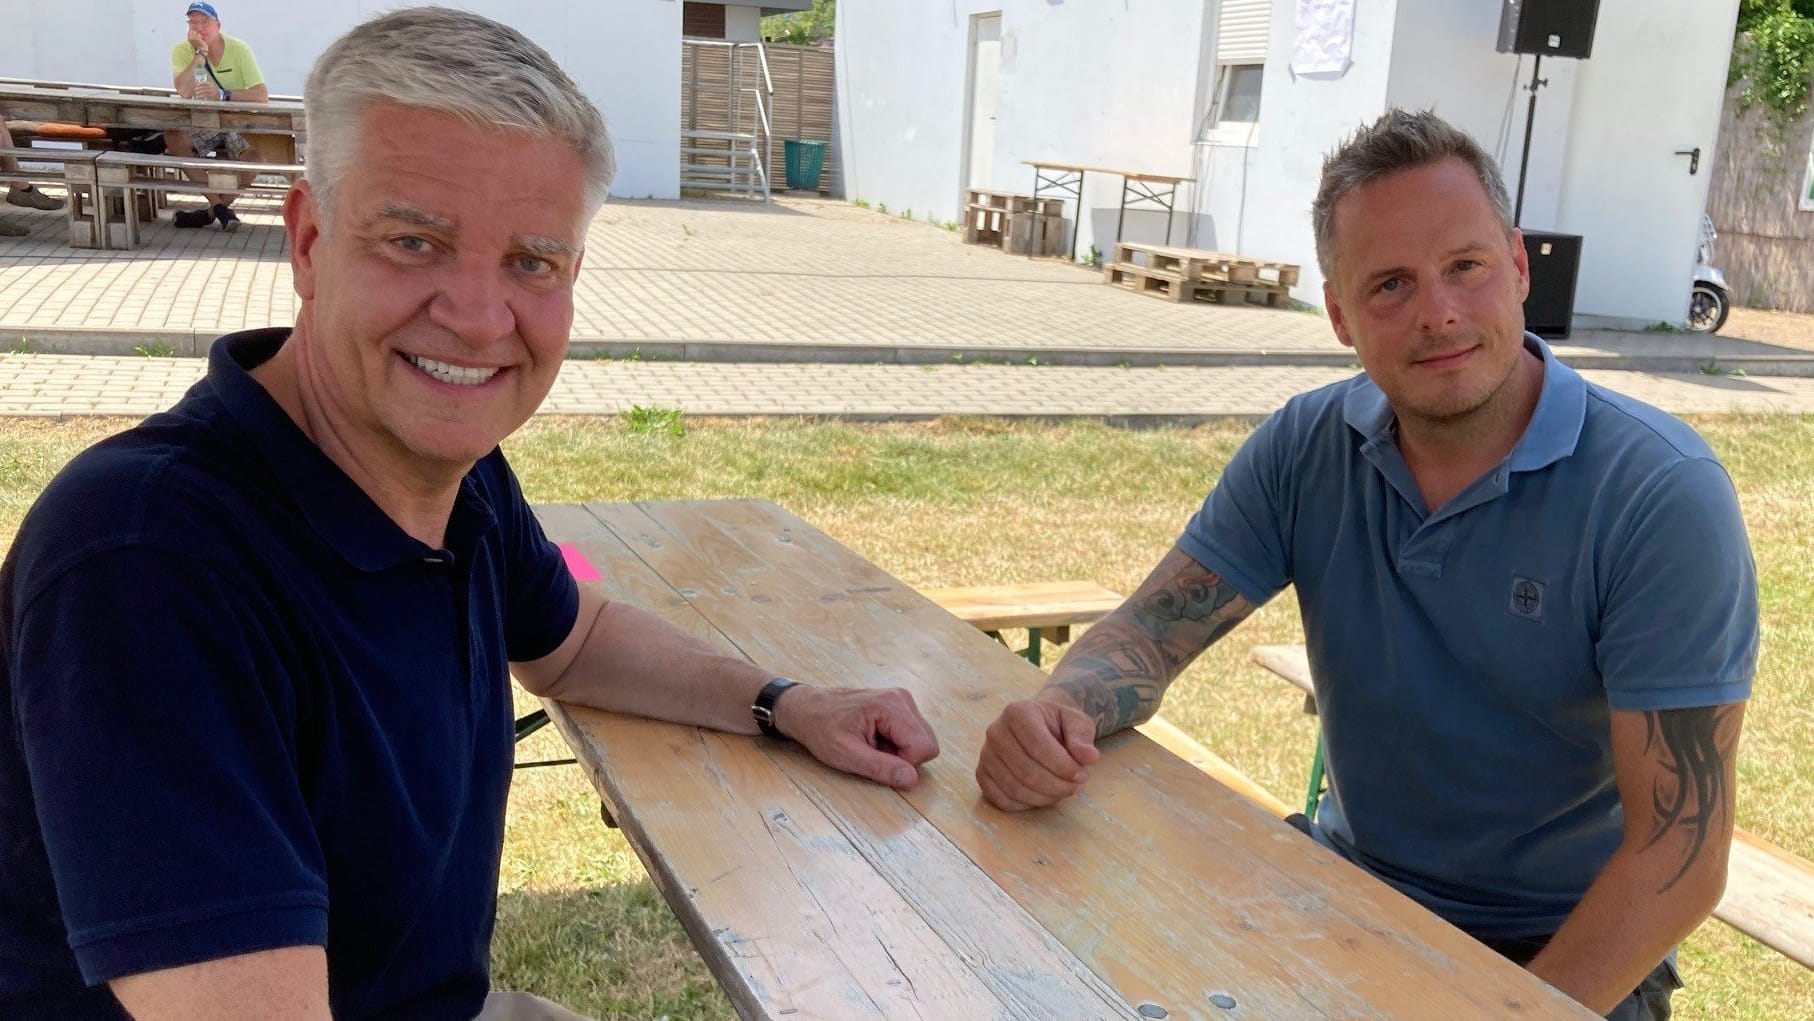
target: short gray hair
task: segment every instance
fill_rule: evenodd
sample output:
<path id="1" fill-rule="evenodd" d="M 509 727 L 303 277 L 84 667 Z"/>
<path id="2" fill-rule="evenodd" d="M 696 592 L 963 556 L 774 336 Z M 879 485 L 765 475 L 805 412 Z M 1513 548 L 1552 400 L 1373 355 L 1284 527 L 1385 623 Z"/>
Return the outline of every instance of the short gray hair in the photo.
<path id="1" fill-rule="evenodd" d="M 1514 228 L 1506 189 L 1496 163 L 1471 136 L 1444 121 L 1429 110 L 1410 112 L 1392 107 L 1372 124 L 1362 127 L 1326 157 L 1312 213 L 1317 261 L 1325 279 L 1334 277 L 1334 209 L 1341 199 L 1364 185 L 1399 172 L 1429 166 L 1454 158 L 1462 159 L 1476 174 L 1508 236 Z"/>
<path id="2" fill-rule="evenodd" d="M 307 79 L 304 98 L 308 132 L 308 161 L 305 174 L 327 219 L 338 183 L 361 145 L 361 117 L 372 104 L 388 102 L 451 114 L 479 127 L 499 127 L 553 136 L 572 145 L 585 165 L 588 215 L 604 202 L 615 171 L 615 158 L 603 116 L 550 55 L 516 30 L 473 13 L 429 6 L 401 9 L 369 19 L 333 42 L 315 63 Z"/>

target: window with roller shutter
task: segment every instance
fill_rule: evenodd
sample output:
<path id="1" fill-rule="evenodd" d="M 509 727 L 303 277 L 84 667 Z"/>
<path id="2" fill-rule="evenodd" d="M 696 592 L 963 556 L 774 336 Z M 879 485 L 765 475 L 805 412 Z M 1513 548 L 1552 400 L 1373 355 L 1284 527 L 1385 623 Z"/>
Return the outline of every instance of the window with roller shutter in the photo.
<path id="1" fill-rule="evenodd" d="M 1251 145 L 1256 138 L 1261 108 L 1262 86 L 1271 26 L 1272 0 L 1223 0 L 1212 4 L 1211 30 L 1215 33 L 1214 60 L 1207 65 L 1209 106 L 1197 140 L 1212 144 Z"/>

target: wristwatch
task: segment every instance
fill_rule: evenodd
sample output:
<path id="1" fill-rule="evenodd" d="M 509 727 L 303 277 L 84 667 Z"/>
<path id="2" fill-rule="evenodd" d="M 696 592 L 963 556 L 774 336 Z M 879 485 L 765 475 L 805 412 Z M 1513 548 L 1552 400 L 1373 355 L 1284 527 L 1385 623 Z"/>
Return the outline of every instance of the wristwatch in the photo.
<path id="1" fill-rule="evenodd" d="M 751 708 L 752 716 L 761 733 L 771 738 L 784 739 L 785 735 L 776 726 L 775 704 L 782 694 L 800 683 L 784 677 L 776 677 L 768 682 L 757 696 Z"/>

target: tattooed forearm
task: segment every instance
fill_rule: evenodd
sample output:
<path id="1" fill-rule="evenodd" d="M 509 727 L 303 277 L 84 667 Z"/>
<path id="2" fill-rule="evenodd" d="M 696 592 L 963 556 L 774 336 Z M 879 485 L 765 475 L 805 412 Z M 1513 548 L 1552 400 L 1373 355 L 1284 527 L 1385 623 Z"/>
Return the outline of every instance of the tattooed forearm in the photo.
<path id="1" fill-rule="evenodd" d="M 1096 734 L 1099 738 L 1145 721 L 1156 712 L 1169 676 L 1165 659 L 1152 639 L 1122 619 L 1113 616 L 1096 625 L 1079 640 L 1055 671 L 1053 685 L 1070 694 L 1081 709 L 1096 721 Z"/>
<path id="2" fill-rule="evenodd" d="M 1651 848 L 1673 833 L 1687 837 L 1681 865 L 1659 892 L 1672 888 L 1697 862 L 1710 836 L 1724 832 L 1733 808 L 1728 783 L 1742 709 L 1738 704 L 1712 707 L 1646 712 L 1646 755 L 1652 756 L 1662 772 L 1653 785 L 1652 798 L 1655 823 L 1644 849 Z"/>
<path id="3" fill-rule="evenodd" d="M 1123 606 L 1085 633 L 1054 672 L 1053 686 L 1066 691 L 1095 722 L 1098 738 L 1145 721 L 1156 712 L 1166 687 L 1196 656 L 1252 612 L 1253 607 L 1224 580 L 1175 548 Z"/>

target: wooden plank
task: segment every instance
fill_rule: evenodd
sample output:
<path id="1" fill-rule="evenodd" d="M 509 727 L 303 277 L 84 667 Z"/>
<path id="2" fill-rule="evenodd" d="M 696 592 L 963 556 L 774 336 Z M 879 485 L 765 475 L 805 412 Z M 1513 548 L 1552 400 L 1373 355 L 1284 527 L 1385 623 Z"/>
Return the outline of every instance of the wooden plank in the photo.
<path id="1" fill-rule="evenodd" d="M 986 727 L 1007 701 L 1036 691 L 1045 675 L 975 631 L 951 629 L 944 611 L 804 523 L 768 504 L 735 502 L 724 505 L 662 504 L 647 508 L 662 532 L 645 558 L 665 578 L 690 578 L 682 592 L 747 655 L 807 679 L 897 684 L 911 690 L 939 734 L 944 753 L 904 801 L 922 814 L 1129 1002 L 1158 1004 L 1180 1019 L 1237 1016 L 1203 1002 L 1212 991 L 1229 995 L 1252 1017 L 1436 1018 L 1591 1017 L 1584 1009 L 1137 733 L 1108 739 L 1088 791 L 1046 811 L 1001 813 L 981 801 L 970 773 Z M 825 789 L 824 802 L 836 818 L 871 808 L 841 804 L 839 789 Z M 880 867 L 899 866 L 883 844 L 864 851 Z"/>
<path id="2" fill-rule="evenodd" d="M 790 744 L 703 731 L 549 702 L 550 714 L 578 755 L 607 805 L 743 1017 L 825 1018 L 1130 1018 L 1133 1011 L 1076 974 L 1085 970 L 893 791 L 825 769 Z M 548 534 L 575 546 L 599 569 L 612 596 L 635 602 L 712 642 L 730 643 L 688 604 L 686 595 L 652 571 L 642 558 L 664 542 L 642 511 L 623 505 L 592 511 L 570 505 L 537 508 Z M 951 900 L 946 911 L 931 917 L 888 884 L 865 855 L 879 847 L 939 886 Z M 833 820 L 818 801 L 820 789 L 836 790 L 844 816 Z"/>
<path id="3" fill-rule="evenodd" d="M 1735 832 L 1729 861 L 1727 887 L 1714 916 L 1808 968 L 1814 968 L 1814 865 L 1739 828 Z"/>
<path id="4" fill-rule="evenodd" d="M 1295 810 L 1165 719 L 1156 716 L 1137 728 L 1141 733 L 1167 750 L 1278 818 L 1284 818 Z"/>
<path id="5" fill-rule="evenodd" d="M 1092 582 L 1082 581 L 1064 581 L 990 586 L 943 588 L 923 590 L 927 597 L 960 619 L 986 632 L 1006 628 L 1040 628 L 1068 624 L 1088 623 L 1099 619 L 1120 605 L 1124 597 Z"/>

